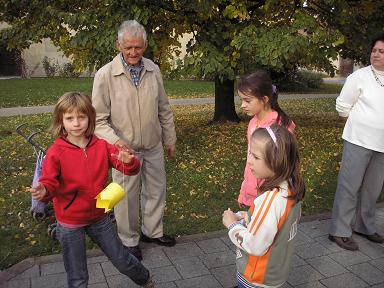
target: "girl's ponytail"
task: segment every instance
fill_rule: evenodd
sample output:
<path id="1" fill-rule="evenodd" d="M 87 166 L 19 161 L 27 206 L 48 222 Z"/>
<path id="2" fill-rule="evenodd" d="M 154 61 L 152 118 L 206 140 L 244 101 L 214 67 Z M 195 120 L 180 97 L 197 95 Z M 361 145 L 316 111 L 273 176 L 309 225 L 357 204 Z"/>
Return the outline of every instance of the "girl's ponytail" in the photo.
<path id="1" fill-rule="evenodd" d="M 289 117 L 280 107 L 278 103 L 278 93 L 277 89 L 275 85 L 272 85 L 272 94 L 270 98 L 269 97 L 269 102 L 272 109 L 276 111 L 278 113 L 277 122 L 278 123 L 282 126 L 286 127 L 287 128 L 291 125 L 292 121 Z"/>

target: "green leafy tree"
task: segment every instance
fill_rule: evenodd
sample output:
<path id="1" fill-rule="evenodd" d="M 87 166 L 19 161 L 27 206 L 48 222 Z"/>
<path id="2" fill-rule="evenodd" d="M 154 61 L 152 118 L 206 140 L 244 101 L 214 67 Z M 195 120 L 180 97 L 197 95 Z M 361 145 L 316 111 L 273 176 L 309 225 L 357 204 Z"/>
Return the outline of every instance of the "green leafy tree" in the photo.
<path id="1" fill-rule="evenodd" d="M 144 25 L 148 32 L 149 48 L 146 54 L 160 65 L 162 69 L 167 69 L 171 66 L 169 61 L 173 53 L 178 53 L 178 37 L 184 33 L 192 33 L 192 37 L 187 46 L 187 55 L 182 64 L 189 73 L 215 80 L 215 111 L 213 121 L 238 121 L 234 103 L 234 86 L 236 77 L 260 68 L 271 71 L 272 75 L 286 74 L 300 67 L 313 68 L 331 73 L 335 71 L 330 59 L 336 59 L 338 52 L 353 59 L 362 60 L 366 54 L 365 50 L 369 30 L 376 31 L 382 30 L 383 16 L 383 1 L 368 0 L 364 1 L 329 0 L 325 1 L 281 0 L 248 1 L 226 0 L 175 0 L 171 1 L 139 0 L 67 0 L 53 1 L 33 0 L 29 1 L 13 0 L 4 2 L 0 7 L 0 21 L 6 22 L 12 26 L 0 31 L 0 41 L 7 43 L 9 49 L 23 49 L 44 38 L 50 38 L 67 56 L 72 57 L 75 65 L 80 69 L 95 69 L 110 61 L 115 54 L 116 29 L 123 20 L 136 19 Z"/>
<path id="2" fill-rule="evenodd" d="M 167 65 L 167 60 L 178 46 L 177 35 L 172 31 L 177 31 L 169 17 L 156 7 L 149 5 L 144 1 L 77 0 L 47 1 L 38 0 L 30 1 L 14 0 L 16 1 L 5 1 L 0 7 L 0 20 L 9 23 L 9 27 L 0 31 L 0 41 L 6 42 L 9 49 L 17 49 L 21 50 L 27 48 L 33 43 L 37 43 L 46 38 L 50 38 L 56 46 L 60 48 L 66 56 L 71 57 L 77 68 L 82 70 L 88 68 L 92 70 L 100 67 L 111 60 L 117 52 L 115 48 L 117 27 L 126 19 L 135 19 L 145 25 L 148 32 L 149 47 L 147 54 L 157 62 L 160 66 Z"/>
<path id="3" fill-rule="evenodd" d="M 235 77 L 259 68 L 267 69 L 275 73 L 281 73 L 301 67 L 314 68 L 330 72 L 334 71 L 330 59 L 336 59 L 338 47 L 343 41 L 342 35 L 328 26 L 322 23 L 307 10 L 303 1 L 238 1 L 234 0 L 224 1 L 211 0 L 199 5 L 200 0 L 183 2 L 183 8 L 185 20 L 194 36 L 188 46 L 189 54 L 183 63 L 198 74 L 215 79 L 215 108 L 214 121 L 238 121 L 233 102 Z"/>
<path id="4" fill-rule="evenodd" d="M 374 37 L 381 33 L 384 33 L 384 1 L 370 0 L 359 0 L 349 1 L 329 0 L 327 1 L 319 0 L 308 1 L 307 9 L 310 14 L 317 18 L 323 23 L 327 23 L 327 25 L 337 30 L 342 34 L 344 38 L 340 46 L 339 52 L 341 56 L 352 59 L 363 64 L 368 64 L 370 53 L 370 43 Z"/>

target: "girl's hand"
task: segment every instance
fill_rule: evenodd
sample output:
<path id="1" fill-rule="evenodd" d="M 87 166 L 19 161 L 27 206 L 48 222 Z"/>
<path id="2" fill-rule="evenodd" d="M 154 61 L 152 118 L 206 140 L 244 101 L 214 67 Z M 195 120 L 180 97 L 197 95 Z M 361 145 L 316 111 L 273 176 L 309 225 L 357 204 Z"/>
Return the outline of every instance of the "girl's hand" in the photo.
<path id="1" fill-rule="evenodd" d="M 238 212 L 234 214 L 237 216 L 237 220 L 245 219 L 246 218 L 248 213 L 245 211 L 238 211 Z"/>
<path id="2" fill-rule="evenodd" d="M 131 152 L 132 151 L 123 150 L 119 150 L 119 153 L 117 154 L 112 154 L 111 156 L 116 158 L 118 160 L 123 162 L 127 164 L 129 164 L 131 163 L 134 156 Z"/>
<path id="3" fill-rule="evenodd" d="M 38 183 L 34 188 L 30 188 L 29 191 L 32 195 L 32 198 L 36 200 L 42 200 L 47 194 L 47 193 L 46 189 L 42 183 L 38 182 Z"/>
<path id="4" fill-rule="evenodd" d="M 248 206 L 242 203 L 238 202 L 238 204 L 239 208 L 244 209 Z"/>
<path id="5" fill-rule="evenodd" d="M 229 207 L 227 211 L 226 209 L 223 213 L 223 216 L 222 221 L 223 225 L 227 228 L 233 223 L 237 221 L 238 220 L 236 214 L 232 212 L 230 208 Z"/>

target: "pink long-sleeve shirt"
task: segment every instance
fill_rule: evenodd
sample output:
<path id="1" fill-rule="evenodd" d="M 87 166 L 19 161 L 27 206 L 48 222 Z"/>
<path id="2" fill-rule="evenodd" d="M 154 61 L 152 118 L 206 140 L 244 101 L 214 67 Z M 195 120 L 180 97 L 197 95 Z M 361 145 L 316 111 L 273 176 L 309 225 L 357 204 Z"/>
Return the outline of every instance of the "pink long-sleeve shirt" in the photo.
<path id="1" fill-rule="evenodd" d="M 258 128 L 264 128 L 270 126 L 276 122 L 278 115 L 277 111 L 273 111 L 265 116 L 261 121 L 255 117 L 250 120 L 247 131 L 247 139 L 248 143 L 247 154 L 247 160 L 244 172 L 244 179 L 242 183 L 238 199 L 238 203 L 250 206 L 258 195 L 258 187 L 263 183 L 264 179 L 260 179 L 255 177 L 252 172 L 248 164 L 250 155 L 250 139 L 253 132 Z M 288 130 L 293 133 L 296 126 L 293 121 L 289 124 Z"/>

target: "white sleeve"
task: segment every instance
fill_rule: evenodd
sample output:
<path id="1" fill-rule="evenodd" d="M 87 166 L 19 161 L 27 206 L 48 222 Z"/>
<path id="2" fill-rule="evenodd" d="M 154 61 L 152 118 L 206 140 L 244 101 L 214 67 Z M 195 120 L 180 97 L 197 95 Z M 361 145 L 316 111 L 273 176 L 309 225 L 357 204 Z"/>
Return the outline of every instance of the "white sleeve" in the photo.
<path id="1" fill-rule="evenodd" d="M 277 190 L 265 192 L 254 200 L 255 207 L 249 223 L 247 227 L 239 224 L 232 227 L 229 231 L 229 236 L 232 242 L 239 248 L 252 255 L 259 256 L 264 255 L 273 242 L 275 236 L 278 231 L 278 224 L 285 211 L 287 200 L 287 198 L 283 197 Z"/>
<path id="2" fill-rule="evenodd" d="M 345 83 L 339 95 L 336 100 L 336 109 L 339 114 L 339 116 L 344 117 L 348 117 L 351 110 L 357 101 L 361 93 L 361 89 L 359 86 L 359 78 L 357 72 L 356 74 L 352 74 L 348 77 L 347 78 Z"/>

